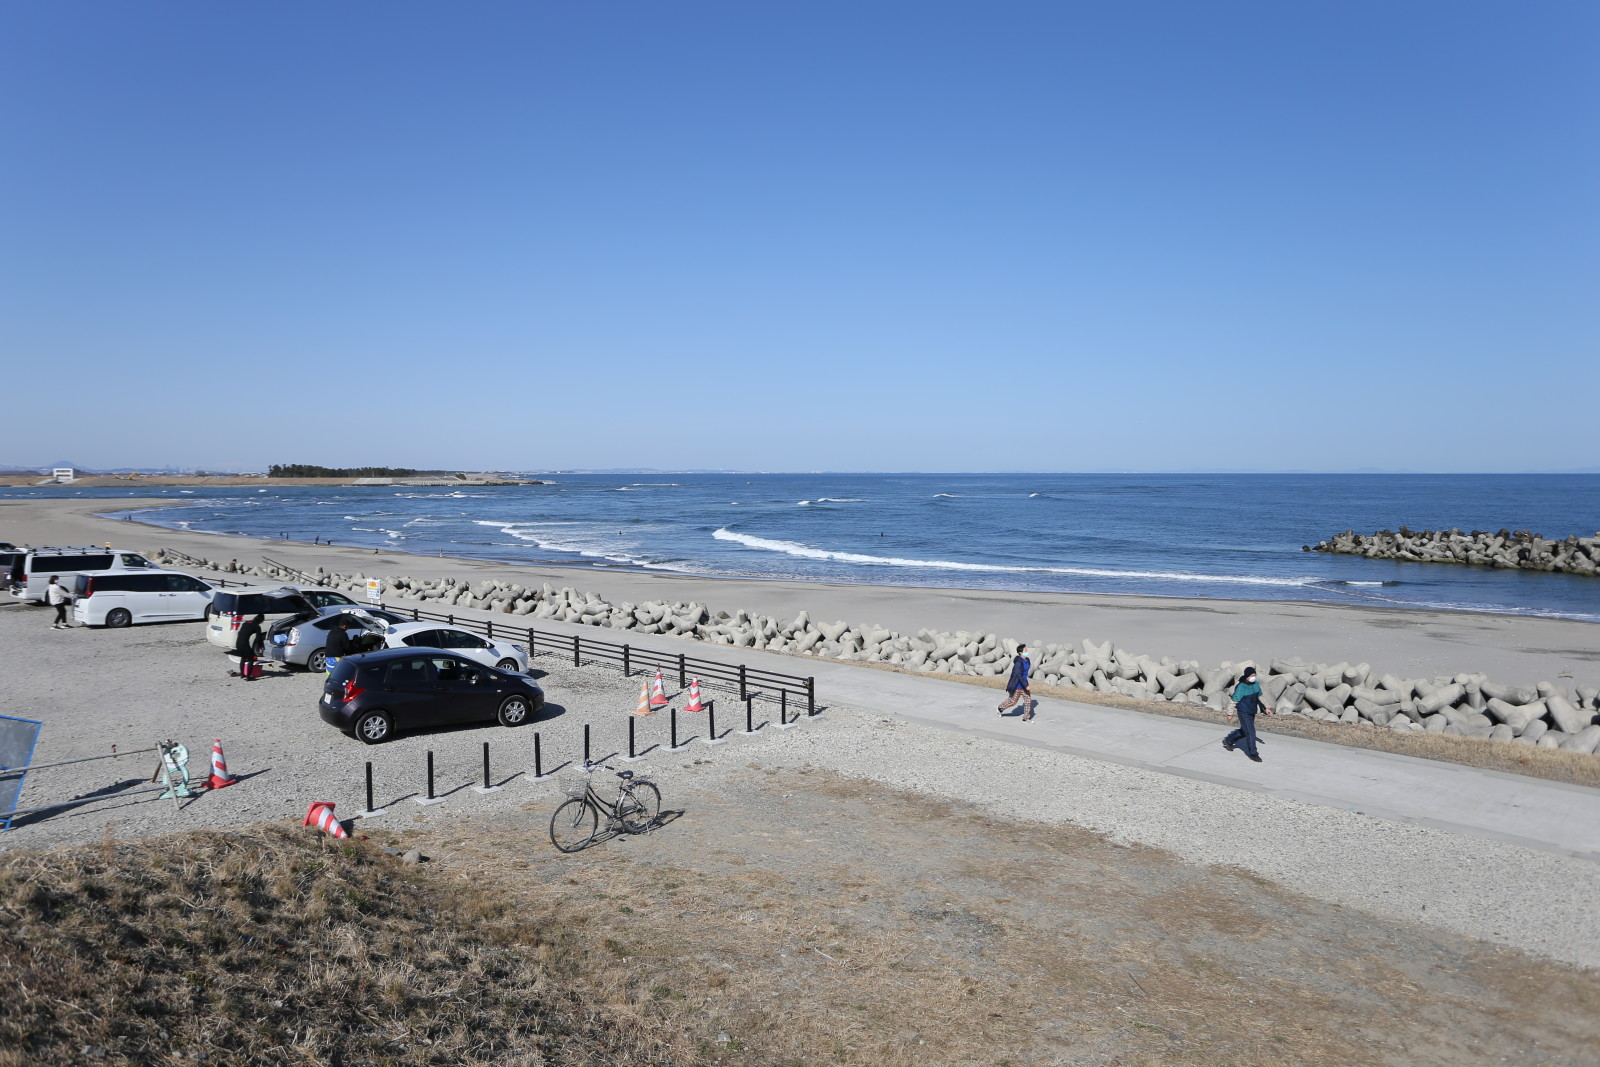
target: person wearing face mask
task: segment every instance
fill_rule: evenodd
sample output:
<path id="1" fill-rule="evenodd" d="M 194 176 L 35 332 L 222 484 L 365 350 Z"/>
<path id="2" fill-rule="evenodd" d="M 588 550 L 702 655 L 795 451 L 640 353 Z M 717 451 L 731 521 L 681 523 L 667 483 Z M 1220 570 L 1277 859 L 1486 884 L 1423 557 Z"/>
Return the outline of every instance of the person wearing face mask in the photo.
<path id="1" fill-rule="evenodd" d="M 1253 762 L 1263 762 L 1258 752 L 1255 719 L 1257 713 L 1273 714 L 1272 710 L 1263 706 L 1261 699 L 1261 688 L 1257 679 L 1257 670 L 1253 665 L 1243 668 L 1239 681 L 1230 694 L 1230 699 L 1234 702 L 1239 725 L 1222 742 L 1224 749 L 1231 752 L 1238 748 Z"/>

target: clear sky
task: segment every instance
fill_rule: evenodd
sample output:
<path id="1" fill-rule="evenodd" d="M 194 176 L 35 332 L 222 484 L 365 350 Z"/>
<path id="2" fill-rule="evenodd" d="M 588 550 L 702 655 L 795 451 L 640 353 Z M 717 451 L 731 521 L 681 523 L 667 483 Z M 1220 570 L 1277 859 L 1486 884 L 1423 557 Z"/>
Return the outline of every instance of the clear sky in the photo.
<path id="1" fill-rule="evenodd" d="M 1569 469 L 1600 466 L 1600 5 L 1589 0 L 1281 3 L 759 2 L 109 2 L 4 2 L 0 7 L 0 335 L 6 372 L 0 463 L 260 468 L 271 462 L 516 469 L 635 466 L 805 470 Z"/>

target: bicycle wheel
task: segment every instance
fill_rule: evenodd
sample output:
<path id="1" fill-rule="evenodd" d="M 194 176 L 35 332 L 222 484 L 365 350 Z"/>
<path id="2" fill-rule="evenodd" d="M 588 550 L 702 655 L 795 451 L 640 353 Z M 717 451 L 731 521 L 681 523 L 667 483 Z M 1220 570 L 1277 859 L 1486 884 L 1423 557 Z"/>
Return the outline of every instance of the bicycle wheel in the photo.
<path id="1" fill-rule="evenodd" d="M 549 833 L 553 844 L 560 851 L 566 853 L 576 852 L 586 847 L 592 841 L 598 825 L 598 816 L 593 806 L 585 799 L 573 798 L 561 803 L 552 816 Z"/>
<path id="2" fill-rule="evenodd" d="M 635 834 L 647 831 L 655 824 L 660 808 L 660 792 L 653 783 L 641 782 L 633 785 L 628 795 L 618 798 L 618 818 L 626 832 Z"/>

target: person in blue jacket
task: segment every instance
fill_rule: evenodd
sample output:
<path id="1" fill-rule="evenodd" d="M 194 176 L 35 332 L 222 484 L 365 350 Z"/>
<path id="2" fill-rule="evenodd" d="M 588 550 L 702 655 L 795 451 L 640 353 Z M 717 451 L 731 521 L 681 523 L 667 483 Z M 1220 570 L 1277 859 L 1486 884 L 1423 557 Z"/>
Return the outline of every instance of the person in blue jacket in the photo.
<path id="1" fill-rule="evenodd" d="M 1024 712 L 1021 721 L 1028 722 L 1034 719 L 1034 702 L 1029 689 L 1029 677 L 1031 670 L 1031 662 L 1026 654 L 1027 645 L 1019 645 L 1007 684 L 1007 699 L 997 708 L 997 713 L 1002 716 L 1021 700 Z"/>
<path id="2" fill-rule="evenodd" d="M 1258 752 L 1255 719 L 1256 713 L 1274 714 L 1271 710 L 1264 707 L 1261 700 L 1262 691 L 1257 679 L 1257 669 L 1249 665 L 1243 671 L 1239 681 L 1230 694 L 1230 698 L 1235 705 L 1239 726 L 1222 740 L 1223 747 L 1230 752 L 1239 747 L 1251 761 L 1263 762 Z"/>

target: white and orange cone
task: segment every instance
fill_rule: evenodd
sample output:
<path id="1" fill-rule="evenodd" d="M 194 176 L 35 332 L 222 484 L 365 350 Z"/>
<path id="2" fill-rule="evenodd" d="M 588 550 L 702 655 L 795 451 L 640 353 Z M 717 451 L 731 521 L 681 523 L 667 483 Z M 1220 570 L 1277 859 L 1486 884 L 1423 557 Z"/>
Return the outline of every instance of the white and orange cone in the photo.
<path id="1" fill-rule="evenodd" d="M 349 838 L 348 833 L 334 814 L 335 803 L 331 802 L 313 802 L 310 807 L 303 822 L 303 826 L 312 825 L 336 838 Z"/>
<path id="2" fill-rule="evenodd" d="M 705 705 L 702 700 L 699 681 L 695 676 L 691 681 L 688 693 L 688 698 L 683 710 L 687 712 L 701 712 L 705 710 Z"/>
<path id="3" fill-rule="evenodd" d="M 667 706 L 669 701 L 664 691 L 664 684 L 662 672 L 658 670 L 651 685 L 649 697 L 649 703 L 652 708 L 657 708 Z"/>
<path id="4" fill-rule="evenodd" d="M 235 784 L 240 780 L 228 772 L 220 740 L 215 738 L 213 745 L 211 760 L 212 769 L 208 781 L 208 788 L 214 790 Z"/>
<path id="5" fill-rule="evenodd" d="M 648 684 L 642 682 L 638 706 L 632 714 L 639 716 L 646 716 L 654 714 L 654 710 L 650 707 L 649 690 Z"/>

